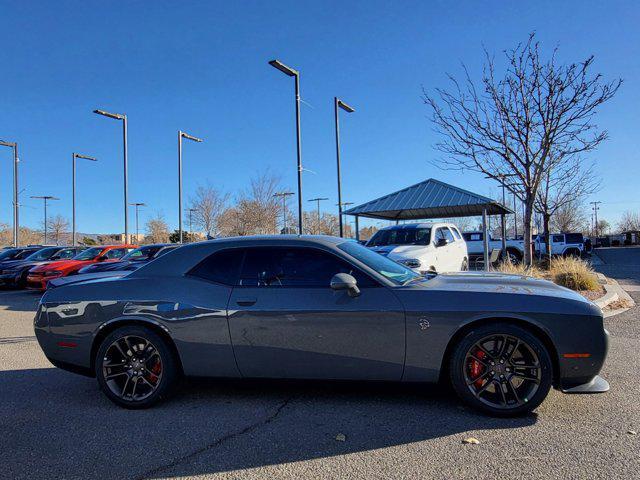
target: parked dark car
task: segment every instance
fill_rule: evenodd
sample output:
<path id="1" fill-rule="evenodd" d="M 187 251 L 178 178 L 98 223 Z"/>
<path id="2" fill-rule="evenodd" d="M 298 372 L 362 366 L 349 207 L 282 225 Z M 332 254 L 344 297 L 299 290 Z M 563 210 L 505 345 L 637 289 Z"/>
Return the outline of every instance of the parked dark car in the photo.
<path id="1" fill-rule="evenodd" d="M 84 267 L 77 272 L 81 275 L 84 274 L 111 271 L 132 271 L 137 269 L 154 259 L 159 257 L 181 245 L 174 244 L 153 244 L 140 247 L 123 256 L 118 262 L 98 263 Z"/>
<path id="2" fill-rule="evenodd" d="M 233 238 L 188 244 L 120 278 L 81 282 L 47 291 L 40 302 L 35 321 L 35 334 L 48 359 L 57 367 L 95 377 L 108 399 L 125 408 L 145 408 L 169 394 L 180 375 L 219 377 L 325 379 L 418 382 L 448 381 L 463 400 L 479 410 L 502 417 L 531 412 L 543 401 L 552 386 L 566 393 L 597 393 L 609 390 L 608 382 L 598 376 L 607 355 L 608 338 L 600 308 L 577 293 L 544 280 L 518 275 L 472 272 L 423 276 L 352 241 L 332 237 L 278 236 Z"/>
<path id="3" fill-rule="evenodd" d="M 37 249 L 24 258 L 1 262 L 0 265 L 0 286 L 15 288 L 25 288 L 27 285 L 27 276 L 30 269 L 37 266 L 45 264 L 52 261 L 69 259 L 87 248 L 78 246 L 72 247 L 57 246 L 55 247 L 46 247 Z"/>
<path id="4" fill-rule="evenodd" d="M 7 261 L 16 260 L 20 260 L 25 258 L 32 253 L 38 250 L 44 248 L 41 246 L 30 246 L 26 247 L 21 247 L 11 248 L 5 249 L 0 252 L 0 268 L 2 268 L 3 263 Z"/>

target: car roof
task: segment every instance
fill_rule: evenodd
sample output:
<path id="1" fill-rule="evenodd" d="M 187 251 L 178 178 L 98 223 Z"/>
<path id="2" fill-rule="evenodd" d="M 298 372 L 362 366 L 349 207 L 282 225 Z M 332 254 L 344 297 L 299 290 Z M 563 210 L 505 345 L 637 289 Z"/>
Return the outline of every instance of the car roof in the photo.
<path id="1" fill-rule="evenodd" d="M 420 223 L 402 224 L 389 226 L 379 229 L 382 230 L 397 230 L 408 229 L 429 228 L 433 228 L 443 226 L 456 226 L 450 223 L 440 222 L 422 222 Z"/>

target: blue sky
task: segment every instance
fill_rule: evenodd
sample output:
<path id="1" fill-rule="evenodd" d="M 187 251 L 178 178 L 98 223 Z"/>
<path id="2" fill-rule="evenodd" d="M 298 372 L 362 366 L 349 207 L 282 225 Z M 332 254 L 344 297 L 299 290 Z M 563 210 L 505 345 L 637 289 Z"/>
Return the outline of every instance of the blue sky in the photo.
<path id="1" fill-rule="evenodd" d="M 267 169 L 282 176 L 283 184 L 295 192 L 293 81 L 266 64 L 274 57 L 301 71 L 302 112 L 303 164 L 316 174 L 304 173 L 304 199 L 327 195 L 326 210 L 336 204 L 333 97 L 337 95 L 355 107 L 357 112 L 341 118 L 344 200 L 360 203 L 431 177 L 488 195 L 497 195 L 498 188 L 480 175 L 439 170 L 428 162 L 438 156 L 432 147 L 436 140 L 420 90 L 446 85 L 446 72 L 458 74 L 463 61 L 475 76 L 482 69 L 482 46 L 497 53 L 522 41 L 534 30 L 546 50 L 558 45 L 562 61 L 579 61 L 594 53 L 597 69 L 606 79 L 623 78 L 625 82 L 617 97 L 601 109 L 596 122 L 610 132 L 610 140 L 590 156 L 602 167 L 601 216 L 614 223 L 624 209 L 639 210 L 638 173 L 640 86 L 640 5 L 634 2 L 444 2 L 307 2 L 180 2 L 0 1 L 0 138 L 18 141 L 21 149 L 22 223 L 36 228 L 42 216 L 41 204 L 28 196 L 49 194 L 62 198 L 49 211 L 71 217 L 71 153 L 75 151 L 99 157 L 99 163 L 81 162 L 78 168 L 78 230 L 85 232 L 122 231 L 122 172 L 120 123 L 91 113 L 96 108 L 126 113 L 129 118 L 129 199 L 149 204 L 141 219 L 161 211 L 172 227 L 177 226 L 176 139 L 178 129 L 206 138 L 204 144 L 184 143 L 184 198 L 206 181 L 232 194 L 245 187 L 250 177 Z M 3 147 L 0 151 L 0 221 L 11 223 L 11 151 Z M 132 208 L 130 229 L 134 229 Z"/>

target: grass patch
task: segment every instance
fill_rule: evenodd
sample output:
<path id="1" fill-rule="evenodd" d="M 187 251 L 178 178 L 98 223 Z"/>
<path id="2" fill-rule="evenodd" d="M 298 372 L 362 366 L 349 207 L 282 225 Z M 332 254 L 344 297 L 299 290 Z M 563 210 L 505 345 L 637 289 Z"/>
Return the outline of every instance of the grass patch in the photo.
<path id="1" fill-rule="evenodd" d="M 515 275 L 528 276 L 550 280 L 559 285 L 578 291 L 600 291 L 601 287 L 594 272 L 591 268 L 588 263 L 581 259 L 570 257 L 559 257 L 551 259 L 551 262 L 538 263 L 530 267 L 525 267 L 523 263 L 513 264 L 506 262 L 501 263 L 497 266 L 496 270 L 500 272 Z"/>
<path id="2" fill-rule="evenodd" d="M 578 291 L 596 291 L 601 289 L 596 275 L 587 262 L 581 259 L 572 257 L 559 257 L 551 260 L 549 272 L 551 280 L 557 284 Z"/>

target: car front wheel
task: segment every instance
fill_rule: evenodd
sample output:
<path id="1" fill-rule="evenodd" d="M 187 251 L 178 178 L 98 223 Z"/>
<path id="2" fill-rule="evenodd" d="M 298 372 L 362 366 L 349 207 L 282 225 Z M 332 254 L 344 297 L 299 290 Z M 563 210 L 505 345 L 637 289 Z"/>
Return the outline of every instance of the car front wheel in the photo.
<path id="1" fill-rule="evenodd" d="M 164 339 L 148 328 L 137 326 L 125 326 L 114 331 L 105 338 L 98 349 L 95 365 L 95 372 L 99 385 L 108 398 L 118 405 L 127 408 L 136 409 L 150 407 L 168 395 L 177 379 L 178 370 L 176 360 Z"/>
<path id="2" fill-rule="evenodd" d="M 506 323 L 496 323 L 481 326 L 470 331 L 455 346 L 449 365 L 452 385 L 459 397 L 467 404 L 490 415 L 506 417 L 525 414 L 537 408 L 546 397 L 551 387 L 553 375 L 551 358 L 544 344 L 530 332 L 518 326 Z"/>

